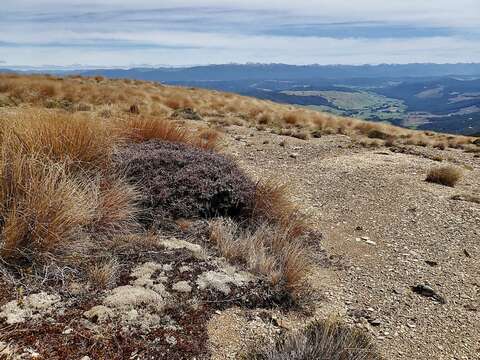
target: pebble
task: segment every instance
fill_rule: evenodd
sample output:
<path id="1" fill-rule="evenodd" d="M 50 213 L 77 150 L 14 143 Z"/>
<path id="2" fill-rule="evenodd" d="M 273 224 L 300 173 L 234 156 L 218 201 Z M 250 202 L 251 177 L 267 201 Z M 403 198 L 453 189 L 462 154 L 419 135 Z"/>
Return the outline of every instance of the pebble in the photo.
<path id="1" fill-rule="evenodd" d="M 291 153 L 289 156 L 292 158 L 297 159 L 299 155 L 298 153 Z"/>
<path id="2" fill-rule="evenodd" d="M 177 344 L 177 341 L 175 337 L 173 336 L 165 336 L 165 341 L 169 344 L 173 346 Z"/>

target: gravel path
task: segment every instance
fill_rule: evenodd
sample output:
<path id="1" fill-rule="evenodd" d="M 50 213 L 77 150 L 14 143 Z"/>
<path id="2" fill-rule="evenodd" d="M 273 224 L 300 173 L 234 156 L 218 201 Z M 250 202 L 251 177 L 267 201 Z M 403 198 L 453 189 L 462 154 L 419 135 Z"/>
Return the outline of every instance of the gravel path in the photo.
<path id="1" fill-rule="evenodd" d="M 226 130 L 227 152 L 233 155 L 245 170 L 257 178 L 275 176 L 283 178 L 292 184 L 298 199 L 312 216 L 325 237 L 323 245 L 335 260 L 330 275 L 320 282 L 326 296 L 321 308 L 336 309 L 346 317 L 347 321 L 357 323 L 369 330 L 378 340 L 378 344 L 388 359 L 480 359 L 480 204 L 449 199 L 454 195 L 465 194 L 480 196 L 480 159 L 458 150 L 443 151 L 420 148 L 414 148 L 418 155 L 394 153 L 387 148 L 366 149 L 357 146 L 346 136 L 330 136 L 304 141 L 238 127 L 231 127 Z M 454 188 L 424 182 L 427 170 L 440 164 L 429 158 L 437 154 L 452 162 L 466 167 L 464 179 Z M 411 288 L 417 285 L 428 286 L 420 289 L 426 295 L 432 290 L 438 295 L 437 299 L 416 293 Z M 326 279 L 337 279 L 330 283 Z"/>

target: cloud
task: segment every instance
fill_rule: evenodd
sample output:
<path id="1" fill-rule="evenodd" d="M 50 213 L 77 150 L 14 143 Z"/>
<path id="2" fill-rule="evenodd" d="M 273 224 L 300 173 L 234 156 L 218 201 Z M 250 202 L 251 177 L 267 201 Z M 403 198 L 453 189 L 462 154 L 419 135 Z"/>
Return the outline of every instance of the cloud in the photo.
<path id="1" fill-rule="evenodd" d="M 356 1 L 346 0 L 298 0 L 294 2 L 284 0 L 244 1 L 222 0 L 165 0 L 161 2 L 150 0 L 137 0 L 134 5 L 128 0 L 105 0 L 101 2 L 70 0 L 67 8 L 61 0 L 5 0 L 0 17 L 0 50 L 9 56 L 3 56 L 8 64 L 25 63 L 25 58 L 32 64 L 53 63 L 63 65 L 74 63 L 113 65 L 126 65 L 136 63 L 193 64 L 231 62 L 349 63 L 412 62 L 455 62 L 480 61 L 480 2 L 476 0 L 458 0 L 454 2 L 442 0 L 361 0 Z"/>

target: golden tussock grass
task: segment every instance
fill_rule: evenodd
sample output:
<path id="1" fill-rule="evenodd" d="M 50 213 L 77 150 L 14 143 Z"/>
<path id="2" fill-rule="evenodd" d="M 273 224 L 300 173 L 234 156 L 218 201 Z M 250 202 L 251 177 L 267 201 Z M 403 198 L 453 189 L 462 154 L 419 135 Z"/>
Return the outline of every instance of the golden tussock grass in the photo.
<path id="1" fill-rule="evenodd" d="M 212 129 L 189 133 L 171 121 L 132 115 L 125 118 L 102 119 L 79 114 L 71 114 L 55 110 L 23 109 L 10 115 L 4 115 L 0 121 L 0 217 L 2 224 L 0 242 L 0 255 L 6 259 L 24 257 L 30 259 L 46 253 L 59 254 L 67 247 L 77 242 L 86 241 L 87 237 L 99 241 L 123 234 L 129 234 L 138 230 L 138 190 L 112 171 L 112 155 L 116 147 L 128 142 L 139 142 L 154 139 L 185 143 L 208 149 L 215 148 L 219 135 Z"/>
<path id="2" fill-rule="evenodd" d="M 4 119 L 1 123 L 4 136 L 16 139 L 16 151 L 28 154 L 38 154 L 53 161 L 62 162 L 72 166 L 87 167 L 101 167 L 108 163 L 115 140 L 110 136 L 107 124 L 85 117 L 74 116 L 58 113 L 22 111 L 14 117 Z"/>
<path id="3" fill-rule="evenodd" d="M 95 215 L 90 227 L 93 233 L 109 238 L 116 236 L 133 232 L 139 229 L 138 218 L 140 211 L 138 204 L 140 200 L 140 194 L 137 189 L 122 179 L 120 175 L 110 178 L 100 179 L 100 183 L 95 188 Z"/>
<path id="4" fill-rule="evenodd" d="M 119 276 L 120 269 L 120 265 L 115 258 L 110 258 L 99 263 L 93 264 L 87 269 L 87 277 L 90 284 L 94 286 L 95 289 L 101 290 L 110 288 L 114 287 L 116 283 Z"/>
<path id="5" fill-rule="evenodd" d="M 463 175 L 463 171 L 459 168 L 451 165 L 436 167 L 431 169 L 428 173 L 426 180 L 428 182 L 436 183 L 447 186 L 454 187 L 461 179 Z"/>
<path id="6" fill-rule="evenodd" d="M 311 269 L 311 262 L 309 246 L 305 238 L 311 230 L 309 219 L 291 199 L 291 192 L 288 185 L 277 180 L 269 179 L 257 184 L 251 215 L 247 227 L 242 227 L 230 219 L 223 219 L 215 220 L 210 223 L 210 240 L 216 244 L 223 256 L 231 260 L 244 263 L 250 271 L 264 276 L 275 286 L 283 287 L 293 294 L 304 290 L 305 281 Z"/>
<path id="7" fill-rule="evenodd" d="M 133 142 L 144 142 L 150 140 L 162 140 L 172 142 L 179 142 L 206 149 L 216 149 L 219 138 L 219 133 L 213 130 L 205 130 L 195 133 L 185 127 L 181 127 L 172 121 L 160 118 L 150 117 L 130 117 L 126 119 L 119 119 L 115 122 L 114 131 L 115 135 L 119 138 Z"/>
<path id="8" fill-rule="evenodd" d="M 234 221 L 227 219 L 215 219 L 210 224 L 210 240 L 215 243 L 222 255 L 231 261 L 243 263 L 251 272 L 264 276 L 273 286 L 284 288 L 293 293 L 303 290 L 306 278 L 311 268 L 310 255 L 307 247 L 300 239 L 293 238 L 289 229 L 265 223 L 259 225 L 254 229 L 242 229 Z"/>
<path id="9" fill-rule="evenodd" d="M 252 207 L 251 221 L 265 221 L 278 224 L 282 228 L 287 230 L 291 237 L 298 237 L 308 232 L 311 227 L 308 217 L 302 213 L 299 205 L 292 201 L 292 190 L 288 183 L 283 182 L 274 178 L 268 178 L 257 183 L 253 208 Z"/>
<path id="10" fill-rule="evenodd" d="M 2 179 L 0 185 L 1 198 L 0 203 L 3 226 L 1 234 L 2 243 L 1 252 L 2 257 L 6 258 L 22 256 L 30 257 L 38 254 L 52 251 L 60 244 L 65 244 L 77 238 L 81 232 L 81 228 L 89 223 L 94 217 L 94 209 L 92 199 L 89 193 L 89 184 L 72 178 L 68 176 L 66 167 L 61 163 L 49 163 L 43 159 L 19 153 L 8 153 L 8 149 L 3 149 L 1 164 Z"/>
<path id="11" fill-rule="evenodd" d="M 393 141 L 397 144 L 446 148 L 463 148 L 472 143 L 473 138 L 465 136 L 454 136 L 404 129 L 387 124 L 364 121 L 318 112 L 313 110 L 254 99 L 234 94 L 206 90 L 168 86 L 141 81 L 111 80 L 105 79 L 98 81 L 94 78 L 75 77 L 59 78 L 36 75 L 22 76 L 7 74 L 0 75 L 0 93 L 5 94 L 16 104 L 26 103 L 43 106 L 59 107 L 72 111 L 78 111 L 76 104 L 83 103 L 95 107 L 106 105 L 120 105 L 128 108 L 132 103 L 140 104 L 147 114 L 153 115 L 168 114 L 175 110 L 183 108 L 192 108 L 203 116 L 214 114 L 221 117 L 214 120 L 221 124 L 236 123 L 241 125 L 254 126 L 258 124 L 282 128 L 299 127 L 307 133 L 314 132 L 319 135 L 341 134 L 354 137 L 359 136 L 375 139 Z M 226 122 L 221 116 L 234 116 Z"/>

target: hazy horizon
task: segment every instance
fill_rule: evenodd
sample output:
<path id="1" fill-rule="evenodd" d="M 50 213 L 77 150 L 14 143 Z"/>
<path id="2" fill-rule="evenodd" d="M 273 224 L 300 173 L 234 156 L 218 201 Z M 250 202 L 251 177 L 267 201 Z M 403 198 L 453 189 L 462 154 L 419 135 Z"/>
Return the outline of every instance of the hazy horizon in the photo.
<path id="1" fill-rule="evenodd" d="M 284 0 L 257 2 L 250 0 L 241 1 L 223 0 L 167 0 L 160 3 L 153 0 L 139 0 L 133 4 L 125 0 L 106 0 L 99 4 L 89 0 L 5 0 L 0 17 L 0 67 L 19 66 L 33 67 L 74 66 L 90 67 L 186 66 L 237 63 L 267 63 L 339 65 L 430 63 L 480 63 L 480 2 L 473 0 L 459 0 L 454 2 L 443 0 L 417 2 L 413 0 L 393 1 L 368 0 L 356 1 L 338 0 L 333 3 L 326 0 L 311 1 L 299 0 L 294 3 Z"/>

